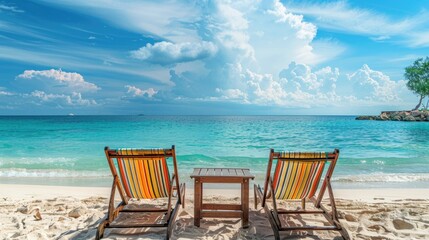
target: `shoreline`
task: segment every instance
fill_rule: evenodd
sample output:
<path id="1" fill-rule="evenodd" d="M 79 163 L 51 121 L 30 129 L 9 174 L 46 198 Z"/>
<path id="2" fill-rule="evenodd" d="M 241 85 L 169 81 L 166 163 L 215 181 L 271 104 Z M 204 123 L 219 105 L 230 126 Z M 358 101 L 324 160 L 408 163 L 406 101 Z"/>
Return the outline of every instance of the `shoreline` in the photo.
<path id="1" fill-rule="evenodd" d="M 0 183 L 0 197 L 5 197 L 14 199 L 19 198 L 32 197 L 30 198 L 69 197 L 82 198 L 95 197 L 109 197 L 111 189 L 110 187 L 76 186 L 41 185 L 35 184 L 14 184 L 10 183 L 6 184 Z M 334 194 L 336 198 L 352 200 L 360 200 L 367 201 L 372 200 L 369 198 L 383 198 L 386 200 L 411 199 L 425 199 L 429 200 L 429 188 L 337 188 L 333 187 Z M 240 194 L 238 186 L 224 184 L 219 187 L 213 184 L 203 188 L 208 195 L 216 195 L 221 191 L 223 196 L 231 197 Z M 186 189 L 187 195 L 193 195 L 193 188 L 187 185 Z M 250 184 L 250 197 L 252 197 L 253 188 L 253 184 Z"/>

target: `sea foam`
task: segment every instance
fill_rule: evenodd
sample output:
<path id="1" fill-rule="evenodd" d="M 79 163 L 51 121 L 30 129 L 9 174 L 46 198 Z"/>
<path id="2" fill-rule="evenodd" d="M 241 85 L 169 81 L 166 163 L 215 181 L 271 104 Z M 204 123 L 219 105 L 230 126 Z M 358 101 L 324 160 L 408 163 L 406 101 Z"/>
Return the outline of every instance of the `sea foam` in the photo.
<path id="1" fill-rule="evenodd" d="M 404 182 L 413 182 L 428 181 L 429 183 L 429 174 L 406 173 L 402 174 L 394 173 L 396 174 L 390 173 L 385 173 L 377 172 L 379 173 L 363 174 L 345 176 L 341 176 L 333 177 L 332 180 L 336 182 L 390 182 L 394 183 L 395 182 L 399 183 Z"/>

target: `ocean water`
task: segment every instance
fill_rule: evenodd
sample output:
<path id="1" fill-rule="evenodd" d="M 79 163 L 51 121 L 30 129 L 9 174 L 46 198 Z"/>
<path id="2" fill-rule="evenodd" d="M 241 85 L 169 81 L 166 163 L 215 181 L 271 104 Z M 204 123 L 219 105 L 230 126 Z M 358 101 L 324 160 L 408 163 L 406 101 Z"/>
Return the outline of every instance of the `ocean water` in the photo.
<path id="1" fill-rule="evenodd" d="M 189 176 L 194 167 L 248 167 L 256 176 L 255 182 L 263 183 L 270 147 L 276 150 L 299 151 L 332 151 L 336 148 L 340 149 L 340 158 L 333 176 L 333 184 L 337 187 L 349 188 L 370 187 L 429 187 L 429 122 L 402 122 L 356 121 L 353 116 L 0 116 L 0 183 L 102 186 L 110 186 L 112 179 L 103 150 L 106 145 L 112 148 L 124 147 L 139 148 L 167 148 L 175 144 L 181 181 L 192 184 Z"/>

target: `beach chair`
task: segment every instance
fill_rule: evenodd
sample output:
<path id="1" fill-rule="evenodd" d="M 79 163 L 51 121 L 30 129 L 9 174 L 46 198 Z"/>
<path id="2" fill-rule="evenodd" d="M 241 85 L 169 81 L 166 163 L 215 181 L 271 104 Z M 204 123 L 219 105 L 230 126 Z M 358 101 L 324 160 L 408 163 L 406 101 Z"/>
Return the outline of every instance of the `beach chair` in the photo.
<path id="1" fill-rule="evenodd" d="M 152 228 L 163 227 L 167 228 L 166 239 L 171 237 L 172 230 L 179 208 L 180 203 L 184 208 L 185 183 L 179 184 L 177 165 L 174 144 L 171 149 L 113 149 L 105 148 L 105 152 L 113 177 L 113 182 L 110 197 L 107 218 L 99 225 L 96 235 L 96 239 L 102 238 L 106 228 L 119 228 L 123 229 L 140 228 Z M 167 206 L 162 208 L 155 206 L 144 207 L 137 205 L 138 207 L 132 206 L 128 203 L 132 199 L 157 199 L 162 198 L 167 200 Z M 170 176 L 167 163 L 167 159 L 173 159 L 174 174 Z M 114 202 L 117 189 L 122 201 L 115 209 Z M 121 217 L 125 218 L 132 219 L 132 224 L 119 221 Z M 178 197 L 173 209 L 171 202 L 172 199 Z"/>
<path id="2" fill-rule="evenodd" d="M 254 185 L 255 208 L 257 208 L 257 204 L 260 203 L 268 216 L 269 221 L 274 232 L 275 239 L 280 239 L 279 232 L 284 231 L 326 230 L 338 230 L 344 239 L 350 239 L 348 233 L 341 225 L 339 221 L 330 180 L 336 164 L 339 154 L 338 149 L 331 153 L 326 153 L 322 152 L 318 153 L 280 152 L 276 152 L 271 148 L 264 187 L 263 189 L 258 185 Z M 324 215 L 330 225 L 318 226 L 313 226 L 282 223 L 281 218 L 285 213 L 287 215 L 283 217 L 298 216 L 301 214 L 320 214 Z M 280 209 L 276 202 L 280 200 L 292 201 L 295 200 L 301 201 L 301 209 L 293 210 L 288 210 Z M 322 199 L 327 188 L 331 207 L 331 211 L 321 204 Z M 325 165 L 329 165 L 321 186 L 316 197 L 317 188 L 322 177 Z M 313 203 L 314 208 L 310 210 L 306 210 L 306 201 Z M 278 161 L 272 175 L 271 172 L 273 161 Z M 272 199 L 272 210 L 267 203 L 267 199 Z"/>

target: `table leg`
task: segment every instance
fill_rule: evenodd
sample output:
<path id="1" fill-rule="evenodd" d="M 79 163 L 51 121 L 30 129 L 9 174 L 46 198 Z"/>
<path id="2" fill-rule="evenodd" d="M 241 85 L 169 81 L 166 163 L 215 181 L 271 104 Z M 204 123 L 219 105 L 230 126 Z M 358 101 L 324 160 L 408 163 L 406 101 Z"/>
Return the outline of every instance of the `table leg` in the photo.
<path id="1" fill-rule="evenodd" d="M 242 214 L 242 227 L 245 228 L 249 227 L 249 184 L 249 180 L 245 178 L 241 184 L 241 196 Z"/>
<path id="2" fill-rule="evenodd" d="M 202 184 L 200 180 L 196 178 L 195 177 L 194 186 L 194 225 L 198 227 L 200 226 L 201 213 L 202 201 Z"/>

